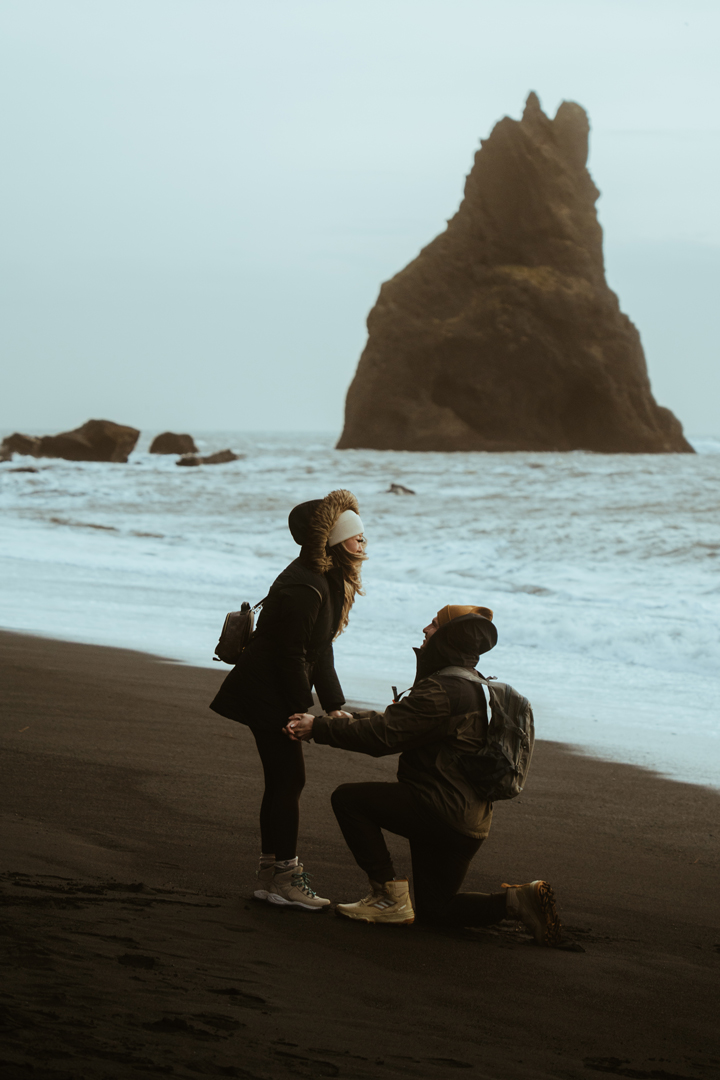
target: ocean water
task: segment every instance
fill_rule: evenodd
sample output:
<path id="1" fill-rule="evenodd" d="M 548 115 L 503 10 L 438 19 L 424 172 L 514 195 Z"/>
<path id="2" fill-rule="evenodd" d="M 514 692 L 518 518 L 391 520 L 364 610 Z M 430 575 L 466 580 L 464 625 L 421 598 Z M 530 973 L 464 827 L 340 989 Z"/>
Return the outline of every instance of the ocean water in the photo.
<path id="1" fill-rule="evenodd" d="M 364 574 L 366 595 L 357 601 L 348 631 L 336 643 L 336 664 L 348 699 L 386 705 L 393 685 L 409 687 L 415 667 L 411 646 L 422 641 L 421 627 L 446 603 L 478 603 L 494 608 L 499 644 L 479 667 L 520 689 L 534 704 L 538 737 L 562 741 L 605 758 L 635 763 L 673 777 L 720 788 L 720 441 L 696 440 L 697 455 L 493 454 L 421 454 L 334 450 L 330 436 L 215 433 L 196 440 L 205 452 L 231 446 L 244 456 L 230 465 L 178 469 L 173 458 L 147 454 L 151 434 L 144 437 L 127 465 L 20 458 L 0 465 L 0 627 L 61 638 L 134 648 L 178 661 L 209 666 L 225 612 L 262 598 L 276 574 L 298 553 L 285 524 L 292 505 L 347 486 L 358 496 L 369 542 Z M 393 494 L 389 485 L 402 484 L 415 494 Z"/>

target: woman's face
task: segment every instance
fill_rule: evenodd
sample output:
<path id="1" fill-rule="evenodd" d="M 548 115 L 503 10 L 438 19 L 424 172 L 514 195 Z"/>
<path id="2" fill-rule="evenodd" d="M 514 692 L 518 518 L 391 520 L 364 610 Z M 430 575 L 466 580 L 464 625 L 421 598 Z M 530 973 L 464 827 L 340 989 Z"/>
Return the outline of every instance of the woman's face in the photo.
<path id="1" fill-rule="evenodd" d="M 355 555 L 364 553 L 364 538 L 362 534 L 359 534 L 343 542 L 343 546 L 349 553 Z"/>

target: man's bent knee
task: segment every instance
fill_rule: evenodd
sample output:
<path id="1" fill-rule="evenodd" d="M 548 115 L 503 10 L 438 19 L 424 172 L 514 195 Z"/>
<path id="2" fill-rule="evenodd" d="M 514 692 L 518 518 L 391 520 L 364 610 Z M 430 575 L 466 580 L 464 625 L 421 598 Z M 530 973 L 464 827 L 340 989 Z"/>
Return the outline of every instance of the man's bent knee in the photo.
<path id="1" fill-rule="evenodd" d="M 345 807 L 354 800 L 353 796 L 356 794 L 355 789 L 362 785 L 349 783 L 341 785 L 332 792 L 331 799 L 331 804 L 335 813 L 339 809 Z"/>

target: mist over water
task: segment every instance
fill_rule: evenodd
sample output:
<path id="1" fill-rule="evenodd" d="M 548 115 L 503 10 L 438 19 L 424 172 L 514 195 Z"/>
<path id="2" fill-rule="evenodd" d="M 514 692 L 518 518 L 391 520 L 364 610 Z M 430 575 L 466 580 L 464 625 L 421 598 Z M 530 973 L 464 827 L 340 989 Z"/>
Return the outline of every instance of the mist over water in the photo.
<path id="1" fill-rule="evenodd" d="M 720 786 L 720 441 L 695 440 L 698 455 L 486 454 L 421 454 L 334 450 L 330 436 L 217 433 L 196 439 L 202 452 L 232 447 L 246 456 L 232 465 L 177 469 L 174 458 L 147 454 L 148 434 L 126 465 L 17 458 L 0 466 L 0 544 L 3 580 L 2 627 L 73 640 L 128 647 L 195 664 L 209 665 L 225 612 L 263 597 L 275 576 L 299 552 L 285 526 L 292 505 L 346 486 L 358 496 L 369 542 L 364 578 L 367 594 L 356 603 L 349 629 L 336 644 L 337 666 L 348 700 L 386 705 L 393 685 L 409 687 L 415 673 L 412 646 L 435 611 L 446 603 L 478 603 L 494 608 L 500 643 L 479 667 L 517 686 L 534 704 L 538 737 L 563 741 L 613 759 L 634 762 L 682 779 Z M 414 496 L 388 493 L 391 482 L 411 488 Z"/>

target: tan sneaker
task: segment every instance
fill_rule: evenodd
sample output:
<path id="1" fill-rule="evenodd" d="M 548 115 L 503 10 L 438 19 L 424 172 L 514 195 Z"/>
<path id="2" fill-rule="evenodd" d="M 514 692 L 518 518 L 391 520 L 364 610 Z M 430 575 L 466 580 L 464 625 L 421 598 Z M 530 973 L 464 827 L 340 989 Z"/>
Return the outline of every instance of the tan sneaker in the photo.
<path id="1" fill-rule="evenodd" d="M 299 863 L 295 866 L 280 873 L 275 872 L 269 885 L 267 898 L 268 902 L 281 906 L 291 906 L 310 911 L 319 911 L 330 905 L 330 900 L 318 897 L 309 884 L 309 875 L 303 871 L 303 864 Z"/>
<path id="2" fill-rule="evenodd" d="M 561 934 L 561 923 L 556 913 L 554 893 L 548 882 L 537 880 L 530 883 L 512 886 L 503 884 L 503 888 L 507 888 L 507 918 L 521 921 L 532 934 L 537 945 L 553 947 L 559 945 Z"/>
<path id="3" fill-rule="evenodd" d="M 372 923 L 391 923 L 408 925 L 414 923 L 415 915 L 410 898 L 408 879 L 387 881 L 382 884 L 371 881 L 372 892 L 362 900 L 351 904 L 337 904 L 337 913 L 351 919 Z"/>
<path id="4" fill-rule="evenodd" d="M 264 865 L 261 861 L 259 868 L 256 872 L 257 886 L 253 893 L 254 898 L 261 900 L 267 900 L 269 896 L 274 870 L 274 862 Z"/>

